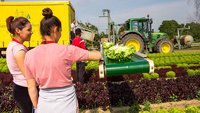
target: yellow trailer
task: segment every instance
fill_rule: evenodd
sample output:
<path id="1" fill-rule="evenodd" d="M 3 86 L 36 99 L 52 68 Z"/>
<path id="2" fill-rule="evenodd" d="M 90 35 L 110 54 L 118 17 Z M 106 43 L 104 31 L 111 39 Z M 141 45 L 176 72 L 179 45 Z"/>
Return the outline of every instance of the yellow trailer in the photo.
<path id="1" fill-rule="evenodd" d="M 70 34 L 70 28 L 72 20 L 75 18 L 75 11 L 70 2 L 68 1 L 40 1 L 34 2 L 0 2 L 0 9 L 1 13 L 0 20 L 0 47 L 1 55 L 4 54 L 9 42 L 11 41 L 11 35 L 8 31 L 6 27 L 6 19 L 10 16 L 18 17 L 21 16 L 26 17 L 31 22 L 32 26 L 33 34 L 31 38 L 30 42 L 25 42 L 25 45 L 30 48 L 32 48 L 40 44 L 41 42 L 41 37 L 39 29 L 40 25 L 40 22 L 43 17 L 42 14 L 42 9 L 47 8 L 47 7 L 52 9 L 53 13 L 53 15 L 57 16 L 61 21 L 62 23 L 62 35 L 58 43 L 66 45 L 69 44 Z"/>

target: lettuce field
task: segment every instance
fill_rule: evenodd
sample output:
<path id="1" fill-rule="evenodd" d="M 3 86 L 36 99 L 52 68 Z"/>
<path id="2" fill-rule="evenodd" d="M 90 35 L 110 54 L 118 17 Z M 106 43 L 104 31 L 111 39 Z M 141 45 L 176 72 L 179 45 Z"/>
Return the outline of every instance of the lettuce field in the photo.
<path id="1" fill-rule="evenodd" d="M 175 53 L 166 54 L 156 53 L 147 55 L 149 59 L 153 60 L 155 65 L 155 72 L 150 74 L 149 73 L 135 74 L 127 74 L 101 79 L 98 78 L 98 62 L 92 61 L 87 63 L 85 75 L 85 83 L 81 84 L 76 81 L 75 66 L 73 66 L 72 73 L 74 77 L 74 83 L 76 87 L 77 96 L 79 103 L 79 109 L 92 109 L 102 107 L 104 110 L 109 109 L 112 107 L 120 107 L 127 106 L 131 107 L 127 113 L 136 113 L 140 111 L 141 113 L 145 111 L 144 109 L 142 110 L 139 105 L 143 105 L 147 102 L 151 103 L 151 104 L 155 103 L 174 102 L 185 100 L 200 99 L 200 52 L 173 52 Z M 4 112 L 7 113 L 16 111 L 17 106 L 12 97 L 12 77 L 9 72 L 5 65 L 6 64 L 5 60 L 1 57 L 0 61 L 2 61 L 0 64 L 1 68 L 0 79 L 0 112 Z M 197 109 L 189 113 L 195 113 L 199 112 L 199 107 L 195 107 L 190 109 Z M 186 111 L 190 108 L 186 108 L 179 113 L 189 112 Z M 148 108 L 145 113 L 149 112 Z M 175 113 L 174 111 L 169 113 Z M 168 113 L 169 111 L 164 112 Z"/>

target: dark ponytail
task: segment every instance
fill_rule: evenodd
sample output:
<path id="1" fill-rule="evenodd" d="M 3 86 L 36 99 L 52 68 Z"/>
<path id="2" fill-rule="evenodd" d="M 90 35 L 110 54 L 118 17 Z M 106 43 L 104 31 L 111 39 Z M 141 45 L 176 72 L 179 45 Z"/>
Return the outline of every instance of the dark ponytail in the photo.
<path id="1" fill-rule="evenodd" d="M 15 35 L 15 29 L 17 28 L 21 30 L 25 27 L 27 23 L 31 23 L 30 22 L 27 18 L 23 17 L 18 17 L 14 19 L 14 17 L 13 16 L 9 16 L 6 20 L 6 23 L 7 29 L 11 34 Z"/>
<path id="2" fill-rule="evenodd" d="M 15 17 L 11 16 L 7 18 L 6 21 L 7 30 L 8 30 L 12 35 L 14 31 L 11 29 L 11 25 L 14 19 L 14 18 Z"/>

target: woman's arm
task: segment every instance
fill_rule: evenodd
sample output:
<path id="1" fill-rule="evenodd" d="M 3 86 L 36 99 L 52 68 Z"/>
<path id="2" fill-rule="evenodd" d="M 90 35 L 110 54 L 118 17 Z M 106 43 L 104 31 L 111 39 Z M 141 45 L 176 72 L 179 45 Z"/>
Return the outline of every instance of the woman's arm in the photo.
<path id="1" fill-rule="evenodd" d="M 88 60 L 100 60 L 102 57 L 101 53 L 98 51 L 89 51 L 89 55 Z"/>
<path id="2" fill-rule="evenodd" d="M 29 95 L 30 97 L 34 108 L 37 108 L 38 99 L 38 95 L 37 84 L 35 80 L 33 79 L 29 79 L 28 81 L 27 79 L 28 89 Z M 20 70 L 25 77 L 24 59 L 25 59 L 25 51 L 21 50 L 20 51 L 16 53 L 14 57 L 15 57 L 16 61 L 17 64 Z"/>
<path id="3" fill-rule="evenodd" d="M 37 84 L 35 80 L 33 79 L 29 79 L 27 80 L 28 88 L 29 95 L 30 97 L 34 108 L 37 108 L 38 100 L 38 93 Z"/>
<path id="4" fill-rule="evenodd" d="M 25 75 L 24 62 L 25 55 L 25 51 L 21 50 L 15 54 L 14 57 L 19 68 L 23 75 Z"/>

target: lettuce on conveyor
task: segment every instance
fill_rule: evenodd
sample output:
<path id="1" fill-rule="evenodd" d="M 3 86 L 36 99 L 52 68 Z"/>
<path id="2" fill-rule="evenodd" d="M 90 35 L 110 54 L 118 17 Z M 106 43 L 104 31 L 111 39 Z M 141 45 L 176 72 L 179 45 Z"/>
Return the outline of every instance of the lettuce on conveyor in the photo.
<path id="1" fill-rule="evenodd" d="M 102 43 L 102 45 L 103 49 L 108 49 L 113 46 L 114 46 L 114 43 L 112 42 L 106 42 Z"/>
<path id="2" fill-rule="evenodd" d="M 117 60 L 121 61 L 119 60 L 127 60 L 132 59 L 133 56 L 135 52 L 135 48 L 131 46 L 117 45 L 113 45 L 115 44 L 111 45 L 113 44 L 109 42 L 103 44 L 106 45 L 105 47 L 103 46 L 104 50 L 104 54 L 110 59 Z M 104 48 L 106 47 L 106 49 Z"/>

